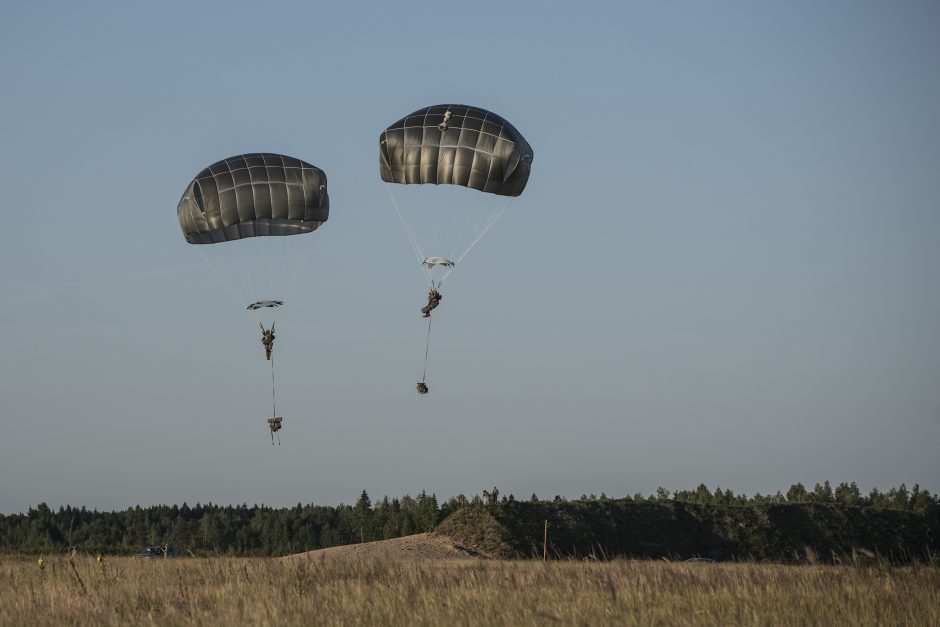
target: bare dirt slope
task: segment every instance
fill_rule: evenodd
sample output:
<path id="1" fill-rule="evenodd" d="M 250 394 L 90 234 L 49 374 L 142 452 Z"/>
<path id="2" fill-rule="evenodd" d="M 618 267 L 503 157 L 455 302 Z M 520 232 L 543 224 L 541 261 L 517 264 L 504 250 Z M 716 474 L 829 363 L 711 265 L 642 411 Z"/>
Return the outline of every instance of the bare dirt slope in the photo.
<path id="1" fill-rule="evenodd" d="M 434 533 L 422 533 L 393 539 L 327 548 L 288 556 L 283 559 L 304 559 L 327 560 L 342 559 L 421 560 L 452 560 L 487 559 L 488 556 L 469 547 L 464 546 L 446 536 Z"/>

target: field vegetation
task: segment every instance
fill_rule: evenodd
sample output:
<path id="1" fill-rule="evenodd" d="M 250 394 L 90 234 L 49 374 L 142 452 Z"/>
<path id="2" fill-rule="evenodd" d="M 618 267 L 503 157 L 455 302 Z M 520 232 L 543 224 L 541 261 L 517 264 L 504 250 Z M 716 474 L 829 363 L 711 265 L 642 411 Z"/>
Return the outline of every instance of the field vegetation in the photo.
<path id="1" fill-rule="evenodd" d="M 851 566 L 732 563 L 680 563 L 661 561 L 586 561 L 472 560 L 460 561 L 339 559 L 203 558 L 143 560 L 66 555 L 47 557 L 0 555 L 0 625 L 94 624 L 221 625 L 250 624 L 360 625 L 652 625 L 792 625 L 797 624 L 940 625 L 940 568 L 921 565 L 894 567 L 885 562 Z"/>

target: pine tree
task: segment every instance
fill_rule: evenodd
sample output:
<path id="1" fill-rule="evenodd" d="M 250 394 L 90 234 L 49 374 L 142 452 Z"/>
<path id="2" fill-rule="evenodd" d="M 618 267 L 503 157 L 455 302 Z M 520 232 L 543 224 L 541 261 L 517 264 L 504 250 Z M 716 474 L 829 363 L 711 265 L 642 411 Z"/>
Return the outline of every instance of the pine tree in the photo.
<path id="1" fill-rule="evenodd" d="M 366 530 L 371 521 L 371 516 L 372 512 L 371 501 L 365 489 L 364 488 L 354 508 L 354 523 L 359 532 L 360 542 L 366 542 Z"/>
<path id="2" fill-rule="evenodd" d="M 796 483 L 790 487 L 786 495 L 786 499 L 788 503 L 802 503 L 807 501 L 807 492 L 802 483 Z"/>

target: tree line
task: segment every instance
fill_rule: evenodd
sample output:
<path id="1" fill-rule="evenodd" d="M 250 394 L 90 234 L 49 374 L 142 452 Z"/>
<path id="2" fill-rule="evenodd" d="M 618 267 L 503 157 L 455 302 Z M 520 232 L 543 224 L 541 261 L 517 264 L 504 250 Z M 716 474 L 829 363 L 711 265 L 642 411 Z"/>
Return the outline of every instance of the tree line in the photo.
<path id="1" fill-rule="evenodd" d="M 51 553 L 72 548 L 90 553 L 133 554 L 150 545 L 171 544 L 187 554 L 198 555 L 274 556 L 366 541 L 391 538 L 432 530 L 449 510 L 439 505 L 435 496 L 423 492 L 415 497 L 384 498 L 374 505 L 364 490 L 356 505 L 323 506 L 310 504 L 284 508 L 273 508 L 261 505 L 222 506 L 213 504 L 138 506 L 121 511 L 101 512 L 81 507 L 65 506 L 54 510 L 44 503 L 21 514 L 0 515 L 0 550 L 33 553 Z"/>
<path id="2" fill-rule="evenodd" d="M 908 511 L 934 518 L 940 513 L 940 498 L 916 484 L 910 490 L 903 484 L 883 492 L 874 487 L 866 496 L 855 483 L 840 483 L 834 489 L 828 481 L 818 483 L 810 490 L 801 483 L 794 484 L 784 493 L 778 491 L 772 495 L 756 494 L 752 496 L 741 494 L 735 495 L 730 489 L 722 490 L 719 486 L 711 492 L 705 484 L 700 484 L 696 489 L 670 492 L 664 488 L 659 488 L 656 493 L 645 497 L 641 493 L 629 498 L 637 502 L 672 501 L 705 505 L 738 506 L 759 506 L 789 504 L 839 505 L 857 507 L 870 507 Z M 586 496 L 582 495 L 581 500 L 593 500 L 607 497 Z"/>
<path id="3" fill-rule="evenodd" d="M 312 504 L 281 508 L 253 505 L 223 506 L 211 504 L 139 506 L 116 512 L 101 512 L 83 507 L 64 506 L 55 510 L 42 503 L 24 513 L 0 516 L 0 550 L 33 553 L 49 553 L 74 549 L 90 553 L 131 554 L 154 544 L 171 544 L 191 555 L 275 556 L 347 544 L 386 539 L 435 530 L 438 524 L 457 510 L 471 505 L 499 508 L 516 502 L 514 495 L 500 497 L 498 489 L 468 498 L 461 494 L 440 504 L 435 495 L 423 492 L 414 497 L 387 498 L 374 503 L 364 489 L 354 505 L 321 506 Z M 815 504 L 836 507 L 870 507 L 914 512 L 937 524 L 940 519 L 940 499 L 916 485 L 910 490 L 904 485 L 882 492 L 875 488 L 866 495 L 854 484 L 841 483 L 833 489 L 827 481 L 810 490 L 798 483 L 783 493 L 748 496 L 717 488 L 713 491 L 703 484 L 694 490 L 671 491 L 661 488 L 647 496 L 636 494 L 621 500 L 643 503 L 668 501 L 708 506 L 743 507 L 795 504 Z M 544 501 L 533 493 L 528 502 L 570 502 L 560 496 Z M 576 501 L 605 501 L 608 496 L 584 495 Z"/>

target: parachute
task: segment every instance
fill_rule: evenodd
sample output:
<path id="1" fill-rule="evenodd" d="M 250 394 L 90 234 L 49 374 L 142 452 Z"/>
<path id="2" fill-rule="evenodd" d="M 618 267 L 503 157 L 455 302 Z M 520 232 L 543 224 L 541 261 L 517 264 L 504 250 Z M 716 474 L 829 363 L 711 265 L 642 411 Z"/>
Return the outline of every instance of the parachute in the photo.
<path id="1" fill-rule="evenodd" d="M 423 265 L 430 269 L 434 266 L 443 266 L 449 268 L 451 268 L 455 266 L 454 262 L 449 260 L 442 257 L 429 257 L 424 260 Z"/>
<path id="2" fill-rule="evenodd" d="M 266 301 L 258 301 L 251 304 L 245 308 L 252 311 L 263 308 L 270 308 L 283 306 L 284 302 L 282 301 L 264 300 Z"/>
<path id="3" fill-rule="evenodd" d="M 502 215 L 511 199 L 522 194 L 528 182 L 534 151 L 518 130 L 504 118 L 479 107 L 452 104 L 427 107 L 411 113 L 386 128 L 379 137 L 379 162 L 381 179 L 385 182 L 406 236 L 430 287 L 428 306 L 421 310 L 426 318 L 440 302 L 439 288 Z M 430 318 L 424 369 L 418 392 L 425 395 L 430 334 Z"/>
<path id="4" fill-rule="evenodd" d="M 271 153 L 250 153 L 221 160 L 204 169 L 188 185 L 178 205 L 178 217 L 184 237 L 191 244 L 213 244 L 253 237 L 298 235 L 315 231 L 329 216 L 326 175 L 322 170 L 298 159 Z"/>
<path id="5" fill-rule="evenodd" d="M 228 287 L 244 308 L 255 316 L 262 328 L 262 342 L 271 364 L 271 374 L 273 417 L 280 429 L 281 418 L 277 416 L 274 370 L 274 361 L 271 356 L 274 323 L 312 249 L 312 234 L 329 218 L 329 203 L 326 174 L 320 169 L 297 158 L 271 153 L 248 153 L 221 160 L 202 170 L 188 184 L 178 204 L 177 211 L 181 231 L 186 241 L 192 244 L 221 282 Z"/>
<path id="6" fill-rule="evenodd" d="M 440 287 L 444 279 L 456 265 L 453 261 L 442 257 L 434 256 L 425 259 L 421 265 L 425 268 L 430 279 L 431 290 L 435 291 Z"/>
<path id="7" fill-rule="evenodd" d="M 387 127 L 380 136 L 380 173 L 383 181 L 401 184 L 450 184 L 504 196 L 520 196 L 528 181 L 533 155 L 532 148 L 519 132 L 505 119 L 484 109 L 462 105 L 437 105 L 418 110 Z"/>

